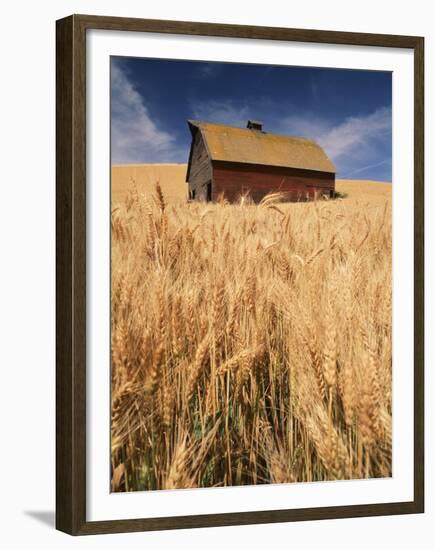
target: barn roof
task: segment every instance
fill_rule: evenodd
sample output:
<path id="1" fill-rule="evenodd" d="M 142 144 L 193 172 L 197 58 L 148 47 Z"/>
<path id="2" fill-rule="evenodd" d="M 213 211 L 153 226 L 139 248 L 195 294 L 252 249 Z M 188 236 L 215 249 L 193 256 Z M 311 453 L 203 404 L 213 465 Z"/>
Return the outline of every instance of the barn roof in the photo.
<path id="1" fill-rule="evenodd" d="M 261 131 L 193 120 L 189 120 L 188 124 L 193 134 L 199 129 L 203 137 L 209 154 L 212 160 L 294 168 L 332 173 L 336 173 L 336 168 L 321 147 L 313 141 L 305 138 L 274 134 Z"/>

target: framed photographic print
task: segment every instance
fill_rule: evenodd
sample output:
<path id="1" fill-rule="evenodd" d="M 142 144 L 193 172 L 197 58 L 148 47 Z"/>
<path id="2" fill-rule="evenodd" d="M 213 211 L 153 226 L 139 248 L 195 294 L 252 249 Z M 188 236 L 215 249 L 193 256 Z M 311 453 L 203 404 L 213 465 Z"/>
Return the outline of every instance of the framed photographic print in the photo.
<path id="1" fill-rule="evenodd" d="M 423 229 L 424 223 L 423 38 L 416 37 L 74 15 L 57 21 L 57 528 L 73 535 L 416 513 L 424 510 Z"/>

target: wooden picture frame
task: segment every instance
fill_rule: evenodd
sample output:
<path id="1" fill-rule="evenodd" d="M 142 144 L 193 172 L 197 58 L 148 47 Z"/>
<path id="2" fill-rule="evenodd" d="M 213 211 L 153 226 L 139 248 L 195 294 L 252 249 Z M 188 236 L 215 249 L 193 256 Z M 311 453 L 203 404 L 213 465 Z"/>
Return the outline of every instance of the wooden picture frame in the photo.
<path id="1" fill-rule="evenodd" d="M 56 288 L 57 297 L 56 370 L 56 529 L 75 535 L 254 524 L 368 516 L 422 513 L 424 509 L 424 174 L 424 40 L 420 37 L 248 26 L 77 15 L 73 15 L 57 21 L 56 36 L 56 62 L 57 126 L 56 151 L 57 207 Z M 219 37 L 306 42 L 311 43 L 371 46 L 412 49 L 414 58 L 414 269 L 414 500 L 406 502 L 231 513 L 89 522 L 86 517 L 86 236 L 86 34 L 89 29 L 97 29 Z"/>

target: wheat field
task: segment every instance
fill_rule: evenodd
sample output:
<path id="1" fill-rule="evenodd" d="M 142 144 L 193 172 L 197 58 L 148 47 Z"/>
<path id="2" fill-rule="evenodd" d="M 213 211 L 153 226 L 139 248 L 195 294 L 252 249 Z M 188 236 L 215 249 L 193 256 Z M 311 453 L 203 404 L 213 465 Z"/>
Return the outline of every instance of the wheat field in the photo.
<path id="1" fill-rule="evenodd" d="M 164 186 L 144 189 L 130 181 L 129 189 L 112 203 L 112 491 L 127 491 L 321 481 L 391 476 L 391 373 L 391 186 L 382 185 L 374 197 L 345 182 L 347 199 L 285 205 L 272 195 L 259 205 L 186 203 L 178 197 L 167 199 Z"/>

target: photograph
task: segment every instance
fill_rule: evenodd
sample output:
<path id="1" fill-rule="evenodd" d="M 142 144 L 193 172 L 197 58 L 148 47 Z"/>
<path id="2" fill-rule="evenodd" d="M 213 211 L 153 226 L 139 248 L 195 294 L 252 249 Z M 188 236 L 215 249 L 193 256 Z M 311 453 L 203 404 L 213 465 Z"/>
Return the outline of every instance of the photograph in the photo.
<path id="1" fill-rule="evenodd" d="M 217 490 L 222 487 L 345 481 L 392 477 L 392 72 L 303 66 L 278 65 L 110 56 L 111 280 L 111 355 L 107 373 L 111 386 L 111 470 L 107 478 L 112 493 L 199 488 Z"/>

